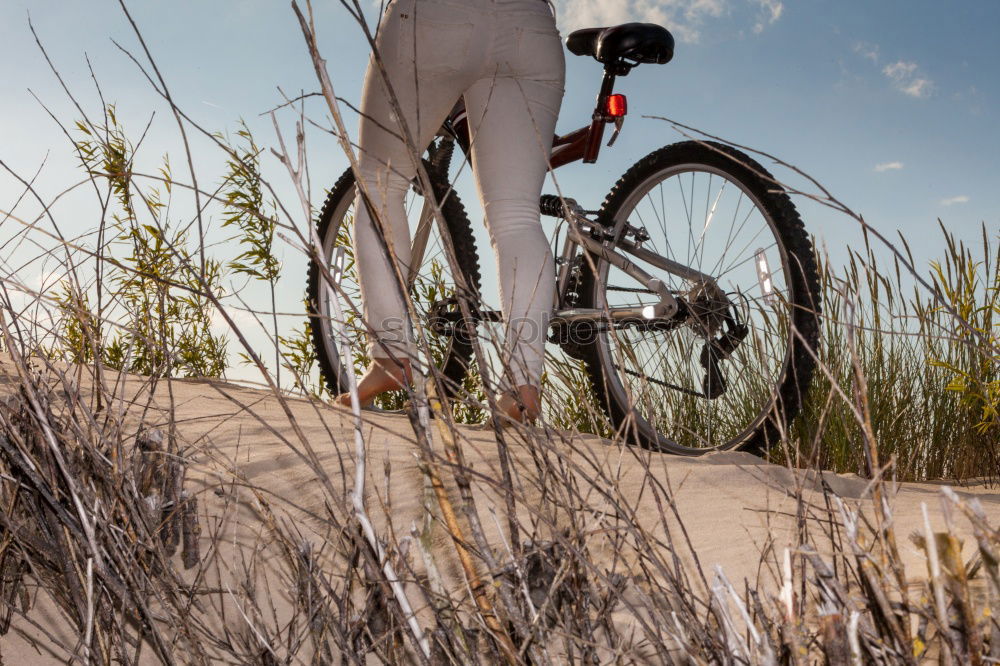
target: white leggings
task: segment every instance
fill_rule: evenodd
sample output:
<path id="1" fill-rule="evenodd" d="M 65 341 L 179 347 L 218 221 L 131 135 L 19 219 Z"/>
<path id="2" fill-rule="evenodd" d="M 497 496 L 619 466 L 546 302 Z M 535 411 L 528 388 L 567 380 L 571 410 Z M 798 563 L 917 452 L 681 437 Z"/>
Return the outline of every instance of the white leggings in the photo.
<path id="1" fill-rule="evenodd" d="M 376 44 L 412 138 L 421 149 L 428 145 L 459 98 L 464 96 L 472 135 L 472 164 L 496 257 L 502 308 L 507 324 L 504 354 L 514 385 L 540 384 L 545 340 L 555 292 L 553 257 L 540 222 L 539 201 L 564 88 L 565 59 L 553 16 L 546 0 L 392 0 L 382 18 Z M 406 275 L 410 259 L 410 235 L 403 202 L 415 169 L 376 66 L 370 60 L 364 83 L 359 139 L 361 177 L 386 229 L 401 272 Z M 370 356 L 385 358 L 395 354 L 413 358 L 415 349 L 406 310 L 395 285 L 394 274 L 366 207 L 357 205 L 354 246 L 366 320 L 375 332 L 369 339 Z"/>

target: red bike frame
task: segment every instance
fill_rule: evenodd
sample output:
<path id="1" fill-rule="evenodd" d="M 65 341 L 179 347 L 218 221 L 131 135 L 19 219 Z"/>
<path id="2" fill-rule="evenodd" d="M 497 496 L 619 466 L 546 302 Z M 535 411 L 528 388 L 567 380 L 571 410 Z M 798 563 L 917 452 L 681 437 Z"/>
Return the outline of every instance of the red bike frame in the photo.
<path id="1" fill-rule="evenodd" d="M 564 135 L 554 137 L 550 165 L 553 169 L 581 160 L 585 163 L 595 163 L 599 154 L 606 125 L 610 122 L 616 124 L 616 133 L 609 145 L 613 143 L 627 110 L 624 96 L 615 94 L 613 90 L 616 77 L 627 74 L 633 66 L 623 62 L 605 65 L 604 76 L 590 124 Z M 469 154 L 471 142 L 467 116 L 464 104 L 461 100 L 444 124 L 446 132 L 454 137 L 465 154 Z"/>

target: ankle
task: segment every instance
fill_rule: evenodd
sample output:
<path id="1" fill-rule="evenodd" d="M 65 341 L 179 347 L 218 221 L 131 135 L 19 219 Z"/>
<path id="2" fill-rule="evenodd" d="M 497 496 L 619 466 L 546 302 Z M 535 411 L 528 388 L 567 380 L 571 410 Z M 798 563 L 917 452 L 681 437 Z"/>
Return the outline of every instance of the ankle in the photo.
<path id="1" fill-rule="evenodd" d="M 540 417 L 541 407 L 540 389 L 533 385 L 525 384 L 503 392 L 498 399 L 498 406 L 506 415 L 519 421 L 535 421 Z"/>

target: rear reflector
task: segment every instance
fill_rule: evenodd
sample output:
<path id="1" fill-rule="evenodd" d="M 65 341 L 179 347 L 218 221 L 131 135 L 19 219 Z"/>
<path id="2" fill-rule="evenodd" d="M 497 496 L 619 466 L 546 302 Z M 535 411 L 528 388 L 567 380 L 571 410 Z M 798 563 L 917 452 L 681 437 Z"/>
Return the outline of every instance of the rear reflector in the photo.
<path id="1" fill-rule="evenodd" d="M 606 101 L 605 110 L 607 115 L 612 118 L 616 118 L 625 116 L 627 112 L 627 103 L 625 95 L 619 94 L 609 95 Z"/>

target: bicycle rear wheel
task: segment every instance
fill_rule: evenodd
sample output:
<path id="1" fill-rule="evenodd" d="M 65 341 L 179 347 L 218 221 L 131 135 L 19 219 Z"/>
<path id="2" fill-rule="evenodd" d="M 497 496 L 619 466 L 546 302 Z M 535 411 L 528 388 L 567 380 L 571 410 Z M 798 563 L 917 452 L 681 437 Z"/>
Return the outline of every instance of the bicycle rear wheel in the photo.
<path id="1" fill-rule="evenodd" d="M 627 438 L 650 449 L 692 456 L 713 450 L 743 448 L 760 452 L 775 442 L 799 408 L 815 367 L 813 352 L 818 338 L 819 282 L 812 247 L 794 205 L 763 167 L 735 149 L 716 143 L 684 142 L 656 150 L 630 168 L 610 191 L 598 218 L 617 240 L 628 234 L 646 249 L 712 277 L 716 286 L 684 279 L 630 256 L 643 268 L 662 281 L 681 303 L 685 315 L 677 323 L 655 326 L 634 322 L 602 326 L 582 349 L 593 385 L 606 413 Z M 658 303 L 658 297 L 619 269 L 592 255 L 583 268 L 579 305 L 592 308 L 641 307 Z M 736 346 L 730 353 L 722 353 L 715 343 L 727 336 L 733 323 L 747 327 L 729 338 Z"/>
<path id="2" fill-rule="evenodd" d="M 361 316 L 363 305 L 353 261 L 352 233 L 357 194 L 353 174 L 349 168 L 338 180 L 326 199 L 317 222 L 321 260 L 328 270 L 339 262 L 339 289 L 330 288 L 319 265 L 314 261 L 310 262 L 307 290 L 313 342 L 321 374 L 331 392 L 336 394 L 348 391 L 347 372 L 360 372 L 369 361 L 365 354 L 366 335 Z M 456 282 L 447 259 L 444 242 L 417 187 L 413 187 L 408 194 L 405 204 L 413 239 L 422 220 L 432 226 L 419 266 L 413 273 L 409 286 L 411 296 L 430 337 L 432 362 L 441 369 L 446 380 L 445 393 L 450 397 L 461 387 L 469 366 L 472 350 L 468 337 L 449 335 L 434 335 L 427 326 L 432 312 L 438 315 L 458 312 Z M 471 224 L 457 195 L 429 164 L 425 161 L 450 237 L 467 284 L 477 294 L 480 288 L 480 270 Z M 332 298 L 338 299 L 353 358 L 347 361 L 341 358 Z M 405 396 L 402 391 L 388 393 L 376 399 L 376 406 L 389 409 L 400 407 Z"/>

